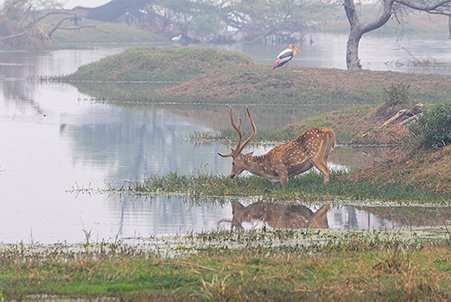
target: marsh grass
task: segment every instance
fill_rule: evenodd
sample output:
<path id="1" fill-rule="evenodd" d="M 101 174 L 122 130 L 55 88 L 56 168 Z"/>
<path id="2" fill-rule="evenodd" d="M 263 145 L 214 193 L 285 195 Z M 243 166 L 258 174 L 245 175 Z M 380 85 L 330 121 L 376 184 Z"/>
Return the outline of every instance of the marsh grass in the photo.
<path id="1" fill-rule="evenodd" d="M 438 203 L 447 203 L 447 196 L 442 194 L 421 191 L 419 188 L 405 184 L 388 184 L 381 180 L 376 179 L 356 182 L 350 182 L 343 179 L 348 173 L 334 172 L 331 176 L 331 181 L 327 184 L 323 184 L 322 176 L 313 172 L 308 172 L 296 177 L 292 178 L 286 186 L 274 185 L 262 177 L 252 176 L 233 179 L 223 176 L 219 176 L 202 174 L 189 176 L 172 173 L 165 176 L 153 176 L 141 182 L 131 182 L 129 186 L 110 190 L 138 194 L 149 194 L 174 193 L 183 194 L 192 199 L 200 199 L 204 197 L 215 197 L 220 198 L 228 196 L 242 196 L 255 197 L 268 201 L 298 200 L 309 201 L 331 201 L 350 200 L 359 201 L 376 200 L 401 202 Z"/>
<path id="2" fill-rule="evenodd" d="M 421 239 L 413 234 L 384 232 L 331 232 L 315 230 L 254 232 L 225 232 L 194 235 L 187 239 L 193 245 L 192 249 L 180 249 L 171 242 L 170 248 L 177 250 L 177 256 L 168 258 L 159 256 L 154 249 L 147 249 L 155 244 L 149 241 L 146 246 L 131 246 L 121 243 L 94 243 L 79 246 L 55 245 L 8 245 L 0 247 L 0 294 L 7 299 L 28 299 L 30 295 L 39 296 L 94 298 L 119 298 L 127 300 L 213 300 L 218 301 L 247 299 L 262 301 L 312 299 L 358 299 L 421 300 L 425 299 L 442 300 L 449 297 L 449 275 L 451 253 L 444 239 Z M 165 240 L 159 239 L 160 245 L 165 245 Z"/>

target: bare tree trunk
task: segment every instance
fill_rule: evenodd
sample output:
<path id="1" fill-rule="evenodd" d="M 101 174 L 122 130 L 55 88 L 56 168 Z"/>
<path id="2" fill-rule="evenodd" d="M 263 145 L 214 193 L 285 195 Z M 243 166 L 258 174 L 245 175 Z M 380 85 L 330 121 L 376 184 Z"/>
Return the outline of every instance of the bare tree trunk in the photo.
<path id="1" fill-rule="evenodd" d="M 377 17 L 377 20 L 372 23 L 366 25 L 362 25 L 359 19 L 358 14 L 355 7 L 354 0 L 343 0 L 344 7 L 350 26 L 350 31 L 348 40 L 347 44 L 346 61 L 348 70 L 358 70 L 363 69 L 358 55 L 358 51 L 359 43 L 363 35 L 368 32 L 376 29 L 384 25 L 390 18 L 392 14 L 391 10 L 392 6 L 394 0 L 384 0 L 384 6 L 383 11 L 381 15 Z"/>
<path id="2" fill-rule="evenodd" d="M 405 6 L 411 9 L 430 12 L 431 10 L 435 10 L 451 3 L 451 0 L 438 0 L 433 3 L 416 2 L 411 0 L 381 0 L 383 4 L 383 9 L 380 15 L 376 19 L 375 21 L 364 25 L 360 22 L 358 14 L 355 7 L 354 0 L 343 0 L 343 4 L 350 27 L 350 31 L 347 44 L 346 61 L 348 70 L 358 70 L 362 69 L 358 53 L 359 42 L 364 34 L 379 28 L 383 26 L 391 17 L 393 13 L 393 9 L 394 3 Z M 451 39 L 451 16 L 449 20 L 450 37 Z"/>
<path id="3" fill-rule="evenodd" d="M 352 31 L 351 29 L 347 43 L 346 59 L 347 69 L 350 70 L 358 70 L 362 69 L 362 65 L 361 65 L 358 53 L 359 41 L 360 43 L 361 35 L 357 32 L 359 31 Z"/>
<path id="4" fill-rule="evenodd" d="M 448 28 L 449 34 L 448 38 L 451 39 L 451 15 L 449 15 L 448 18 Z"/>
<path id="5" fill-rule="evenodd" d="M 362 68 L 358 54 L 358 50 L 359 44 L 361 37 L 361 32 L 359 19 L 355 9 L 354 0 L 344 0 L 344 7 L 350 26 L 350 31 L 347 43 L 346 59 L 347 69 L 350 70 L 358 70 Z"/>

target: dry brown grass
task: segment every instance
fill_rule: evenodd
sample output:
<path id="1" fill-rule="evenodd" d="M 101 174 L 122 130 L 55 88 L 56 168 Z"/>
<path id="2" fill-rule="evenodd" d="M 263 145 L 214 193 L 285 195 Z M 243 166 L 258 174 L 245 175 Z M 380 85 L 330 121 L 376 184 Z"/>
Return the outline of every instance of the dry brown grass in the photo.
<path id="1" fill-rule="evenodd" d="M 239 98 L 246 94 L 250 97 L 268 98 L 259 100 L 263 103 L 274 101 L 275 91 L 279 91 L 277 102 L 305 102 L 307 98 L 318 101 L 325 95 L 332 95 L 337 94 L 338 97 L 344 97 L 355 98 L 347 101 L 350 103 L 372 103 L 383 100 L 377 98 L 381 97 L 382 90 L 395 83 L 408 83 L 411 95 L 413 100 L 436 101 L 437 93 L 442 94 L 445 98 L 450 95 L 446 87 L 451 87 L 451 77 L 436 75 L 428 75 L 375 71 L 366 70 L 357 72 L 351 72 L 346 70 L 297 67 L 276 71 L 272 70 L 270 66 L 258 65 L 249 65 L 225 69 L 199 76 L 165 90 L 165 95 L 177 96 L 200 97 L 214 99 L 222 99 Z M 340 102 L 344 102 L 345 100 L 336 99 Z"/>
<path id="2" fill-rule="evenodd" d="M 341 111 L 326 113 L 321 116 L 318 120 L 314 122 L 315 126 L 321 125 L 321 126 L 333 128 L 338 136 L 338 142 L 342 144 L 361 145 L 399 145 L 404 140 L 408 138 L 411 134 L 409 130 L 406 126 L 393 124 L 386 127 L 381 126 L 386 120 L 385 115 L 379 115 L 380 109 L 384 106 L 370 108 L 366 107 L 346 109 Z M 294 126 L 300 129 L 304 129 L 312 125 L 299 124 Z"/>
<path id="3" fill-rule="evenodd" d="M 390 155 L 385 155 L 385 160 L 381 162 L 377 162 L 359 171 L 347 176 L 348 180 L 359 181 L 380 178 L 384 179 L 388 183 L 398 183 L 396 182 L 408 183 L 419 186 L 423 189 L 446 194 L 451 193 L 451 146 L 447 146 L 437 151 L 417 149 L 401 152 L 403 151 L 394 152 Z"/>

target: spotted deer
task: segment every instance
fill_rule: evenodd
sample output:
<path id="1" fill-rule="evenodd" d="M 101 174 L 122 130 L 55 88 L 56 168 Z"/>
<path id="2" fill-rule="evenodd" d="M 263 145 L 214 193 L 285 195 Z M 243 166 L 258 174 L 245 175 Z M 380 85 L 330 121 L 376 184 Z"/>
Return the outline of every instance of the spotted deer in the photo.
<path id="1" fill-rule="evenodd" d="M 261 222 L 274 229 L 288 229 L 311 228 L 329 228 L 327 214 L 331 205 L 325 204 L 315 212 L 314 212 L 304 205 L 298 204 L 283 204 L 264 202 L 257 202 L 244 207 L 239 201 L 231 201 L 232 209 L 232 220 L 222 220 L 219 222 L 230 222 L 232 226 L 238 229 L 244 229 L 243 224 Z"/>
<path id="2" fill-rule="evenodd" d="M 230 119 L 232 126 L 238 134 L 238 141 L 236 147 L 231 149 L 229 153 L 217 153 L 223 157 L 232 157 L 233 161 L 230 177 L 233 178 L 237 176 L 242 172 L 246 170 L 253 174 L 265 177 L 273 183 L 287 184 L 290 177 L 304 172 L 315 166 L 323 175 L 324 184 L 328 182 L 330 178 L 330 171 L 327 165 L 328 158 L 335 145 L 335 134 L 333 130 L 328 128 L 311 128 L 303 132 L 296 138 L 288 142 L 275 147 L 263 155 L 257 156 L 253 156 L 253 152 L 242 154 L 243 149 L 255 138 L 257 128 L 248 107 L 246 110 L 248 119 L 252 129 L 250 136 L 242 143 L 243 135 L 241 129 L 242 121 L 241 117 L 238 124 L 235 123 L 231 106 L 230 107 L 229 111 Z"/>

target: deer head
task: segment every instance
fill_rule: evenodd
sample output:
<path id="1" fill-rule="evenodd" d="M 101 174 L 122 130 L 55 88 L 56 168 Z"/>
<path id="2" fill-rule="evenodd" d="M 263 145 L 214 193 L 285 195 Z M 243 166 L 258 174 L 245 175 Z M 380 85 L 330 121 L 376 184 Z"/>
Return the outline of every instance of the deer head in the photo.
<path id="1" fill-rule="evenodd" d="M 222 157 L 232 157 L 233 160 L 232 165 L 232 170 L 230 176 L 231 179 L 237 176 L 247 168 L 252 157 L 253 152 L 245 154 L 241 154 L 242 150 L 253 140 L 256 134 L 256 126 L 253 119 L 248 107 L 246 109 L 247 114 L 252 130 L 252 132 L 248 138 L 242 143 L 243 135 L 241 129 L 242 124 L 242 120 L 240 117 L 238 126 L 234 121 L 232 109 L 230 106 L 229 111 L 230 119 L 232 126 L 238 134 L 238 139 L 237 144 L 235 148 L 231 148 L 231 151 L 227 153 L 217 153 Z"/>
<path id="2" fill-rule="evenodd" d="M 243 135 L 241 130 L 242 122 L 240 118 L 238 124 L 235 123 L 231 107 L 229 113 L 232 126 L 238 134 L 238 139 L 237 146 L 227 153 L 217 153 L 223 157 L 232 157 L 233 161 L 230 177 L 233 178 L 245 170 L 268 179 L 272 182 L 286 184 L 290 176 L 296 175 L 306 171 L 314 166 L 323 174 L 325 183 L 329 182 L 330 172 L 327 163 L 328 158 L 335 145 L 335 134 L 333 130 L 328 128 L 311 128 L 303 132 L 296 138 L 286 143 L 276 146 L 267 153 L 259 156 L 253 156 L 252 152 L 245 154 L 241 153 L 244 148 L 253 140 L 256 134 L 256 127 L 248 107 L 246 111 L 253 133 L 242 143 Z"/>

